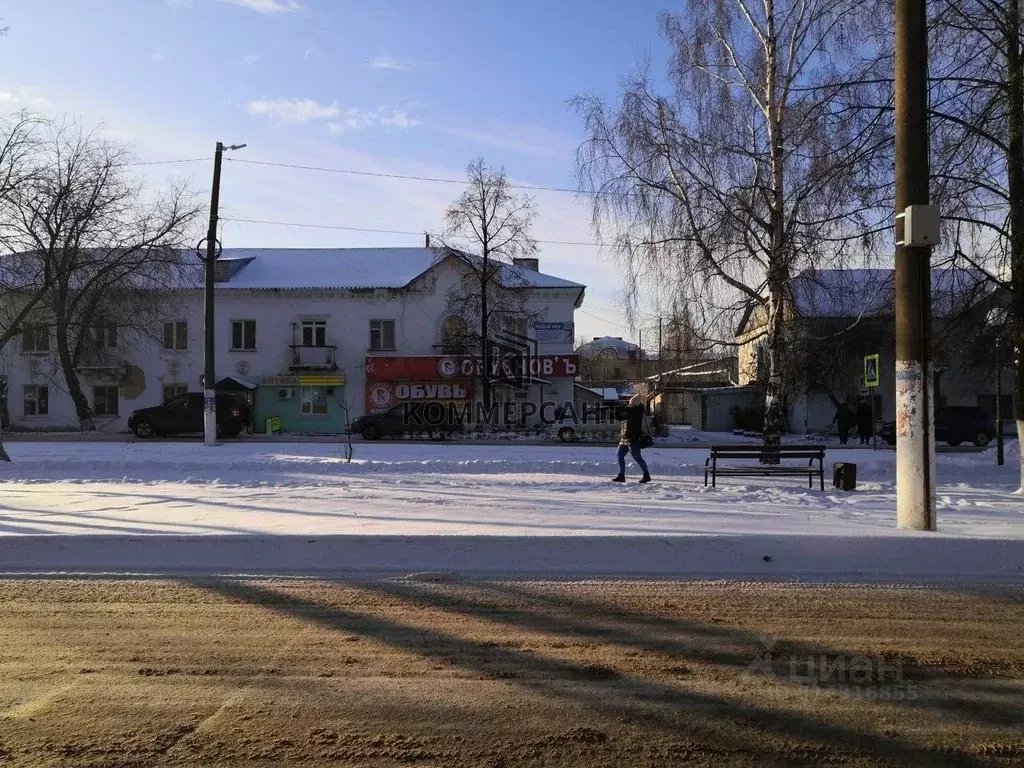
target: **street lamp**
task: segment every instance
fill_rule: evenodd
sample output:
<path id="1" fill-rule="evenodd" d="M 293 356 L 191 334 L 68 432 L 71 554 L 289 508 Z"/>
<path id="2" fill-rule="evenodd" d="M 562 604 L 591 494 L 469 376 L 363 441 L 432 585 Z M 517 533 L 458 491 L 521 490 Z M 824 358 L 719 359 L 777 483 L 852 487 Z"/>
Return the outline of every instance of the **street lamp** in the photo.
<path id="1" fill-rule="evenodd" d="M 214 292 L 215 288 L 214 265 L 220 250 L 217 237 L 218 214 L 222 158 L 224 150 L 231 151 L 244 148 L 246 144 L 231 145 L 226 147 L 222 142 L 216 142 L 215 152 L 208 235 L 205 241 L 205 256 L 200 243 L 200 257 L 204 262 L 204 324 L 205 328 L 204 359 L 204 439 L 207 446 L 217 445 L 216 432 L 216 411 L 214 345 Z"/>
<path id="2" fill-rule="evenodd" d="M 987 315 L 986 319 L 989 326 L 996 330 L 995 351 L 996 385 L 996 405 L 995 410 L 997 453 L 997 464 L 1000 466 L 1004 465 L 1004 451 L 1002 405 L 1002 368 L 1001 351 L 1003 331 L 1006 320 L 1006 310 L 1002 308 L 993 308 Z"/>

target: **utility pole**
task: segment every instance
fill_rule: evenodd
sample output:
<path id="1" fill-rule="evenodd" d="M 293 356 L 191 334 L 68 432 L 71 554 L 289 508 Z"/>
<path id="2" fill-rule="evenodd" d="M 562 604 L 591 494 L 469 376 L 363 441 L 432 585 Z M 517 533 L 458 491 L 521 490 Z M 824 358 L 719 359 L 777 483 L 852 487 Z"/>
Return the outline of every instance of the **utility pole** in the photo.
<path id="1" fill-rule="evenodd" d="M 930 259 L 932 242 L 922 245 L 912 230 L 908 210 L 927 212 L 929 204 L 929 140 L 928 125 L 926 0 L 895 0 L 895 195 L 897 244 L 895 258 L 896 317 L 895 322 L 895 355 L 897 446 L 897 523 L 900 528 L 928 531 L 936 530 L 934 506 L 934 471 L 933 372 L 931 362 L 931 288 Z"/>
<path id="2" fill-rule="evenodd" d="M 204 260 L 204 330 L 205 334 L 204 353 L 204 436 L 207 447 L 217 445 L 215 377 L 215 318 L 214 314 L 215 262 L 219 254 L 217 231 L 222 157 L 225 150 L 234 150 L 244 148 L 246 144 L 227 146 L 217 141 L 215 151 L 209 222 Z"/>

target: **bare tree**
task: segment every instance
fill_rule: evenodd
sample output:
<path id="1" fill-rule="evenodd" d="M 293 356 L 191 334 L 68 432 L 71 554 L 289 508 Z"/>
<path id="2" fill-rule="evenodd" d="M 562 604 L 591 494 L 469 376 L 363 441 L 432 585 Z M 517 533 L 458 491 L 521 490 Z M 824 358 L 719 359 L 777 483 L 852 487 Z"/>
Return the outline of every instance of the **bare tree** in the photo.
<path id="1" fill-rule="evenodd" d="M 130 338 L 155 337 L 161 298 L 169 288 L 180 287 L 190 267 L 182 245 L 189 227 L 200 211 L 183 188 L 176 187 L 147 200 L 142 182 L 126 170 L 134 158 L 124 146 L 84 131 L 71 121 L 51 126 L 42 151 L 42 159 L 31 179 L 12 195 L 11 242 L 19 245 L 24 258 L 43 263 L 51 279 L 36 311 L 42 326 L 53 329 L 58 366 L 83 428 L 92 428 L 93 410 L 83 388 L 80 373 L 82 367 L 116 369 L 110 349 L 127 345 Z M 117 373 L 111 373 L 113 383 L 118 383 Z"/>
<path id="2" fill-rule="evenodd" d="M 931 117 L 934 193 L 946 223 L 953 259 L 967 265 L 1006 298 L 1005 326 L 1001 332 L 1013 348 L 1017 432 L 1020 440 L 1024 441 L 1024 46 L 1020 0 L 996 2 L 985 0 L 941 0 L 931 5 Z M 1024 454 L 1020 464 L 1021 484 L 1024 488 Z"/>
<path id="3" fill-rule="evenodd" d="M 535 216 L 532 198 L 515 194 L 509 184 L 504 169 L 490 168 L 481 157 L 467 165 L 467 188 L 445 212 L 445 233 L 438 251 L 441 256 L 458 258 L 464 265 L 463 278 L 450 290 L 447 300 L 449 314 L 463 320 L 465 325 L 446 329 L 446 344 L 478 346 L 482 356 L 482 397 L 485 410 L 491 407 L 490 355 L 491 339 L 498 323 L 506 329 L 531 322 L 527 302 L 531 285 L 524 271 L 513 264 L 513 259 L 535 255 L 538 247 L 529 233 Z"/>
<path id="4" fill-rule="evenodd" d="M 673 90 L 664 96 L 646 67 L 628 79 L 619 105 L 612 107 L 594 96 L 574 101 L 584 118 L 588 137 L 577 154 L 581 183 L 594 194 L 593 218 L 598 235 L 613 240 L 624 262 L 632 311 L 643 287 L 670 285 L 694 312 L 703 333 L 728 343 L 738 311 L 753 304 L 766 326 L 770 374 L 767 382 L 765 445 L 778 445 L 783 427 L 782 390 L 785 348 L 783 328 L 788 283 L 805 267 L 837 259 L 882 228 L 872 171 L 888 165 L 879 156 L 891 143 L 887 109 L 857 109 L 866 99 L 876 102 L 875 58 L 850 46 L 862 0 L 689 0 L 684 15 L 662 14 L 662 25 L 673 52 L 669 75 Z"/>
<path id="5" fill-rule="evenodd" d="M 9 230 L 7 225 L 12 215 L 11 202 L 18 192 L 32 178 L 38 146 L 37 131 L 43 121 L 26 113 L 0 117 L 0 354 L 12 339 L 21 333 L 23 322 L 41 301 L 48 287 L 51 273 L 45 260 L 31 259 L 12 251 L 8 242 Z M 0 461 L 10 460 L 0 438 Z M 4 403 L 8 402 L 9 393 L 5 391 L 1 394 Z M 6 419 L 8 413 L 0 411 L 0 421 Z"/>

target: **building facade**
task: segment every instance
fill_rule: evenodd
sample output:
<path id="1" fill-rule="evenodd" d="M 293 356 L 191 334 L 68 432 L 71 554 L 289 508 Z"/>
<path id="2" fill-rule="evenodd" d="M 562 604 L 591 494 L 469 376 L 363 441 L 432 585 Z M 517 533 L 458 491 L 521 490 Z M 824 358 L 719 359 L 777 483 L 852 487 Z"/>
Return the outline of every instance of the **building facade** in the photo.
<path id="1" fill-rule="evenodd" d="M 820 270 L 799 275 L 791 283 L 790 299 L 785 305 L 784 337 L 787 358 L 784 377 L 792 431 L 827 432 L 836 413 L 836 402 L 854 402 L 869 395 L 878 422 L 896 419 L 894 288 L 894 271 L 882 269 Z M 1001 370 L 996 370 L 996 330 L 988 325 L 988 316 L 1006 297 L 975 272 L 947 269 L 932 272 L 932 306 L 934 389 L 936 406 L 980 406 L 994 418 L 998 374 L 1002 379 L 1002 411 L 1005 422 L 1012 422 L 1015 408 L 1009 352 L 1005 352 Z M 767 379 L 767 323 L 763 311 L 754 307 L 745 314 L 737 330 L 740 385 L 763 386 Z M 879 355 L 879 387 L 864 390 L 864 357 Z"/>
<path id="2" fill-rule="evenodd" d="M 283 431 L 298 433 L 338 433 L 356 416 L 384 409 L 404 400 L 478 401 L 482 374 L 472 352 L 456 356 L 446 343 L 446 331 L 453 323 L 448 296 L 469 267 L 462 261 L 429 248 L 390 248 L 386 249 L 225 249 L 216 267 L 215 334 L 217 389 L 238 392 L 252 404 L 254 430 L 263 431 L 270 419 Z M 99 430 L 123 431 L 132 410 L 160 404 L 172 395 L 203 390 L 204 330 L 203 295 L 197 286 L 180 290 L 166 304 L 165 316 L 148 337 L 119 338 L 113 329 L 103 364 L 79 371 Z M 523 291 L 522 306 L 534 321 L 515 330 L 530 348 L 536 374 L 525 386 L 495 386 L 495 400 L 572 400 L 577 363 L 572 344 L 574 311 L 583 302 L 584 286 L 536 271 L 536 259 L 514 267 L 517 289 Z M 7 428 L 36 430 L 76 428 L 79 423 L 42 320 L 0 354 L 0 391 L 5 391 Z"/>

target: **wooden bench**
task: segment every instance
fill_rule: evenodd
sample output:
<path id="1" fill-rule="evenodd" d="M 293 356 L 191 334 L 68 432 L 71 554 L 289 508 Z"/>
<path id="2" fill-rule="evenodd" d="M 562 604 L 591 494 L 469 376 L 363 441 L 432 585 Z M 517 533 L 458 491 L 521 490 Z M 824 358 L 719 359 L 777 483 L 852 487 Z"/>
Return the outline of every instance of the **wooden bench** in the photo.
<path id="1" fill-rule="evenodd" d="M 808 476 L 808 488 L 813 488 L 813 479 L 816 474 L 819 479 L 821 488 L 824 492 L 824 465 L 825 445 L 782 445 L 768 449 L 759 445 L 730 444 L 712 446 L 710 454 L 705 464 L 704 485 L 707 486 L 710 472 L 712 487 L 716 487 L 716 476 Z M 718 462 L 723 459 L 754 459 L 758 461 L 758 465 L 728 466 L 719 466 Z M 807 466 L 788 466 L 780 462 L 794 459 L 808 459 Z M 777 456 L 780 463 L 770 464 L 761 463 L 762 459 L 769 454 Z M 814 461 L 818 461 L 818 466 L 814 467 Z"/>

